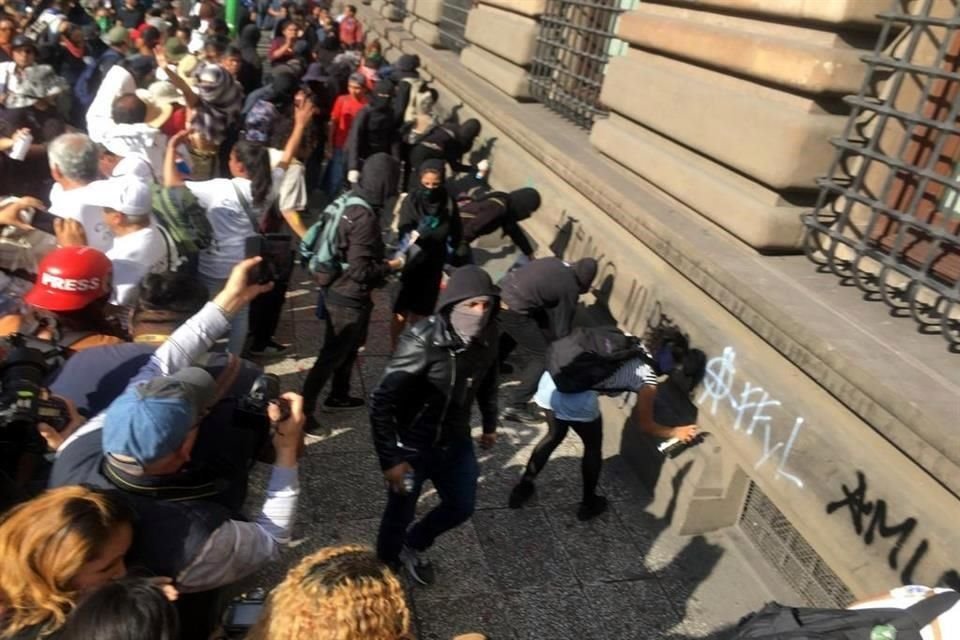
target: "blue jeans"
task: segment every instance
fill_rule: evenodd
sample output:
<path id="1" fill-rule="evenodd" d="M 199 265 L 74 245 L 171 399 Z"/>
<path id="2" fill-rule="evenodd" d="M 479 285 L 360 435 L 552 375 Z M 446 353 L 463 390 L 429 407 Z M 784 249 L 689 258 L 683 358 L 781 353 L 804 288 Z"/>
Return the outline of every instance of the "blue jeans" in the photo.
<path id="1" fill-rule="evenodd" d="M 341 148 L 335 148 L 328 162 L 323 175 L 322 184 L 322 189 L 332 201 L 340 194 L 346 175 L 346 160 L 345 149 Z"/>
<path id="2" fill-rule="evenodd" d="M 249 305 L 247 305 L 234 316 L 231 322 L 228 337 L 227 351 L 232 354 L 239 356 L 242 354 L 249 330 Z M 200 278 L 208 289 L 211 299 L 222 290 L 226 282 L 226 279 L 218 279 L 209 277 L 199 274 Z"/>
<path id="3" fill-rule="evenodd" d="M 377 553 L 381 560 L 387 563 L 395 563 L 404 544 L 418 551 L 423 551 L 429 548 L 438 536 L 468 520 L 474 512 L 479 468 L 471 438 L 467 438 L 443 447 L 436 447 L 420 454 L 409 462 L 415 471 L 414 488 L 410 494 L 399 494 L 388 490 L 388 502 L 381 521 L 377 543 Z M 441 500 L 440 504 L 412 527 L 417 504 L 424 482 L 428 479 L 432 481 Z"/>

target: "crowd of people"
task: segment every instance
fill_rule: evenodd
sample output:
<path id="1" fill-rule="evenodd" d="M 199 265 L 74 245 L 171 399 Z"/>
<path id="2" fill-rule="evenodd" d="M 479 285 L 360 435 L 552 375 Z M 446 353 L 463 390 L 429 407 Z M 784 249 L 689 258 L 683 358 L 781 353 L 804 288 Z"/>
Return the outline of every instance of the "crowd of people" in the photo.
<path id="1" fill-rule="evenodd" d="M 536 188 L 497 192 L 487 182 L 489 162 L 470 160 L 481 123 L 439 118 L 437 91 L 420 75 L 418 57 L 405 54 L 390 65 L 348 5 L 276 0 L 242 4 L 236 26 L 226 23 L 224 7 L 211 0 L 45 0 L 5 2 L 0 9 L 0 194 L 0 322 L 6 340 L 0 374 L 0 422 L 4 514 L 0 518 L 0 639 L 101 638 L 105 640 L 227 637 L 396 640 L 412 637 L 411 615 L 398 575 L 430 586 L 436 574 L 427 552 L 438 537 L 472 517 L 480 469 L 470 431 L 474 403 L 482 421 L 481 447 L 494 447 L 500 420 L 549 427 L 506 502 L 521 509 L 535 492 L 535 479 L 570 428 L 584 441 L 582 521 L 599 516 L 608 505 L 598 490 L 603 432 L 598 396 L 637 391 L 636 424 L 651 436 L 691 441 L 698 435 L 695 424 L 662 424 L 655 419 L 656 389 L 665 380 L 689 394 L 702 375 L 703 357 L 675 327 L 654 327 L 636 349 L 592 385 L 573 389 L 554 379 L 546 364 L 550 345 L 574 333 L 574 311 L 597 277 L 597 262 L 540 256 L 520 225 L 542 205 Z M 247 617 L 244 602 L 224 608 L 223 592 L 276 558 L 295 522 L 305 434 L 321 434 L 330 426 L 317 409 L 328 382 L 323 410 L 366 410 L 388 495 L 375 550 L 349 545 L 319 550 L 302 561 Z M 274 338 L 298 252 L 317 282 L 324 341 L 301 391 L 282 393 L 261 365 L 291 348 Z M 351 372 L 367 337 L 376 288 L 393 288 L 392 358 L 369 398 L 351 396 Z M 498 231 L 514 243 L 519 258 L 500 283 L 476 263 L 472 242 Z M 271 466 L 264 499 L 257 513 L 244 514 L 250 470 L 257 462 Z M 416 504 L 428 479 L 440 495 L 440 504 L 415 523 Z M 498 381 L 515 353 L 518 383 L 505 398 Z M 257 50 L 262 36 L 270 39 L 264 56 Z"/>

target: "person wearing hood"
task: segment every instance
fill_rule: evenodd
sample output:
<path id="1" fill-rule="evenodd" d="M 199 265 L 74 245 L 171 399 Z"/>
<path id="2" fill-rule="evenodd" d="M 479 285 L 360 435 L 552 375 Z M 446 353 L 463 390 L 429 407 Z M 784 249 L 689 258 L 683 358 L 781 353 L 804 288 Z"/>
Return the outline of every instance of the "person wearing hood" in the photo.
<path id="1" fill-rule="evenodd" d="M 314 416 L 319 395 L 328 380 L 332 379 L 331 391 L 323 404 L 327 410 L 349 409 L 363 406 L 365 400 L 349 396 L 350 377 L 359 348 L 365 343 L 373 305 L 372 290 L 384 285 L 387 276 L 403 267 L 404 259 L 400 256 L 387 261 L 379 223 L 380 212 L 396 191 L 399 169 L 398 162 L 387 154 L 375 154 L 366 163 L 359 182 L 351 192 L 340 197 L 348 199 L 337 232 L 337 247 L 346 266 L 324 289 L 326 333 L 319 355 L 307 377 L 303 389 L 304 407 L 308 422 L 307 431 L 315 433 L 321 428 Z"/>
<path id="2" fill-rule="evenodd" d="M 532 425 L 543 421 L 539 411 L 529 407 L 528 403 L 535 392 L 544 369 L 547 349 L 550 343 L 569 334 L 573 326 L 574 315 L 579 297 L 589 291 L 597 272 L 597 261 L 592 258 L 583 258 L 572 264 L 555 257 L 545 257 L 533 261 L 507 274 L 501 282 L 502 296 L 502 310 L 498 319 L 501 336 L 501 361 L 505 360 L 515 346 L 522 354 L 524 363 L 518 374 L 519 384 L 511 388 L 501 418 Z"/>
<path id="3" fill-rule="evenodd" d="M 406 322 L 414 322 L 430 314 L 435 307 L 441 284 L 444 264 L 448 261 L 448 246 L 462 251 L 470 249 L 462 244 L 462 228 L 457 206 L 445 189 L 444 162 L 432 159 L 421 166 L 418 188 L 407 195 L 400 208 L 398 219 L 398 233 L 403 242 L 409 243 L 408 262 L 401 276 L 401 286 L 395 302 L 391 335 L 394 345 Z"/>
<path id="4" fill-rule="evenodd" d="M 409 164 L 411 168 L 411 175 L 409 180 L 408 189 L 416 189 L 415 180 L 420 166 L 427 160 L 438 159 L 445 161 L 454 173 L 463 172 L 476 173 L 477 168 L 462 162 L 462 156 L 471 149 L 482 128 L 480 122 L 475 119 L 470 119 L 460 124 L 447 123 L 432 129 L 414 144 L 409 155 Z"/>
<path id="5" fill-rule="evenodd" d="M 488 235 L 500 230 L 513 241 L 522 254 L 522 260 L 528 262 L 534 258 L 534 247 L 518 223 L 528 218 L 540 207 L 541 199 L 539 192 L 533 188 L 522 188 L 509 193 L 497 192 L 486 194 L 477 199 L 460 205 L 460 215 L 463 227 L 463 242 L 468 245 L 481 236 Z"/>
<path id="6" fill-rule="evenodd" d="M 438 301 L 435 313 L 405 330 L 370 400 L 370 417 L 375 448 L 388 486 L 388 496 L 377 539 L 377 553 L 381 560 L 395 567 L 400 563 L 418 583 L 428 585 L 434 581 L 434 568 L 424 555 L 438 536 L 468 520 L 474 511 L 479 468 L 471 436 L 471 408 L 476 401 L 482 420 L 481 447 L 488 448 L 495 444 L 497 423 L 497 345 L 495 317 L 499 307 L 499 292 L 488 274 L 478 266 L 468 265 L 454 271 Z M 427 479 L 433 481 L 441 503 L 412 527 L 420 492 Z"/>
<path id="7" fill-rule="evenodd" d="M 261 35 L 259 28 L 253 24 L 248 24 L 241 30 L 237 40 L 237 47 L 242 61 L 241 66 L 248 70 L 241 76 L 249 76 L 251 86 L 260 86 L 262 81 L 262 62 L 257 52 L 257 49 Z M 246 83 L 241 82 L 246 87 Z"/>
<path id="8" fill-rule="evenodd" d="M 353 184 L 359 177 L 359 171 L 365 159 L 376 153 L 385 152 L 397 157 L 398 132 L 399 124 L 396 120 L 393 105 L 395 85 L 391 80 L 380 80 L 371 93 L 367 104 L 357 115 L 353 121 L 346 144 L 348 179 Z"/>

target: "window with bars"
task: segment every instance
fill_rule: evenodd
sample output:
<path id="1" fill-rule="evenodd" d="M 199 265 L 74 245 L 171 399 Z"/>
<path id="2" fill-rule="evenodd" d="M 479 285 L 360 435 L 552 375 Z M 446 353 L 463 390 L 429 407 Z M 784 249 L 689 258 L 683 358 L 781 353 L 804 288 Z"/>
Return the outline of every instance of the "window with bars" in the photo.
<path id="1" fill-rule="evenodd" d="M 630 0 L 548 0 L 545 11 L 540 18 L 540 32 L 531 72 L 531 95 L 552 110 L 575 122 L 578 126 L 589 129 L 595 119 L 606 114 L 607 110 L 600 102 L 600 92 L 607 63 L 612 55 L 618 54 L 621 44 L 614 35 L 618 17 L 634 3 Z"/>
<path id="2" fill-rule="evenodd" d="M 465 37 L 466 22 L 470 10 L 474 4 L 474 0 L 443 0 L 442 14 L 438 25 L 441 47 L 458 52 L 462 50 L 467 44 Z"/>
<path id="3" fill-rule="evenodd" d="M 951 6 L 943 16 L 944 3 L 925 0 L 904 6 L 900 3 L 880 17 L 885 21 L 875 50 L 865 58 L 868 74 L 859 93 L 846 99 L 853 109 L 841 138 L 835 141 L 837 152 L 828 176 L 822 182 L 816 210 L 806 217 L 808 255 L 817 263 L 860 288 L 871 298 L 882 298 L 899 315 L 912 316 L 924 332 L 940 332 L 956 350 L 960 345 L 960 173 L 960 7 Z"/>

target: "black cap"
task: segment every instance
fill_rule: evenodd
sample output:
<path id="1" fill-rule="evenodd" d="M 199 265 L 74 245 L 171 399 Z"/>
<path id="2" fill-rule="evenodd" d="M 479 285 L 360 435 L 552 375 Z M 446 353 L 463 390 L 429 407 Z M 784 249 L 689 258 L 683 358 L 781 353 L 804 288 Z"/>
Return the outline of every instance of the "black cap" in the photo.
<path id="1" fill-rule="evenodd" d="M 14 37 L 11 44 L 12 49 L 24 48 L 28 47 L 33 49 L 36 53 L 37 49 L 37 44 L 31 39 L 24 35 L 21 34 Z"/>

